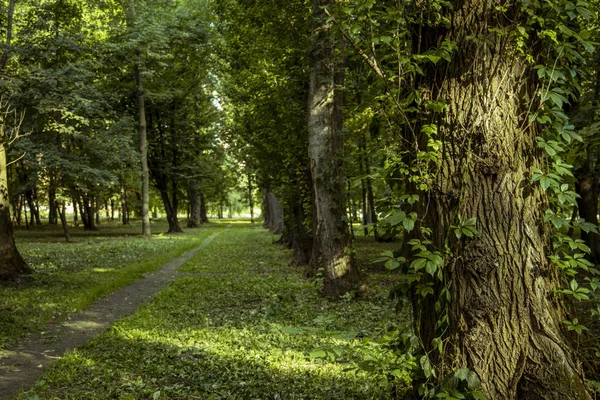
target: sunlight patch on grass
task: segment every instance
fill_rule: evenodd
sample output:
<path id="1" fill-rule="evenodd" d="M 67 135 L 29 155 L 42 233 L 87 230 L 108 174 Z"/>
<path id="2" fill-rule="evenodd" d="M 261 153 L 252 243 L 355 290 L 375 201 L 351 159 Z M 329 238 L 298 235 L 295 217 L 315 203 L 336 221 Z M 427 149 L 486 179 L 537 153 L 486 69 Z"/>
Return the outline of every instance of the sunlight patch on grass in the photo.
<path id="1" fill-rule="evenodd" d="M 26 241 L 18 243 L 21 254 L 33 269 L 34 273 L 17 284 L 0 286 L 0 351 L 8 345 L 13 343 L 26 332 L 43 329 L 47 321 L 66 318 L 70 314 L 86 307 L 98 298 L 109 293 L 142 277 L 143 273 L 155 270 L 170 260 L 197 246 L 212 233 L 223 230 L 223 225 L 210 224 L 205 227 L 189 231 L 173 239 L 169 236 L 160 239 L 156 237 L 146 240 L 138 236 L 96 237 L 70 244 L 58 245 L 55 239 L 42 242 Z M 37 232 L 41 235 L 47 232 Z M 99 236 L 102 232 L 95 232 Z"/>
<path id="2" fill-rule="evenodd" d="M 378 357 L 384 361 L 394 359 L 389 350 L 363 339 L 384 329 L 381 322 L 391 311 L 385 293 L 396 278 L 388 273 L 370 280 L 372 294 L 359 299 L 327 300 L 321 296 L 321 282 L 303 280 L 302 269 L 289 267 L 289 252 L 273 244 L 273 236 L 256 226 L 238 224 L 219 236 L 182 266 L 182 270 L 199 274 L 180 277 L 156 296 L 153 301 L 137 310 L 135 314 L 116 323 L 112 329 L 67 356 L 45 375 L 43 385 L 17 397 L 22 400 L 38 395 L 41 399 L 64 398 L 101 399 L 115 397 L 123 399 L 173 398 L 230 399 L 391 399 L 390 381 L 382 376 L 348 370 L 366 357 Z M 331 360 L 317 359 L 310 354 L 322 347 L 340 349 L 339 357 Z M 399 378 L 395 383 L 401 387 L 407 383 Z"/>

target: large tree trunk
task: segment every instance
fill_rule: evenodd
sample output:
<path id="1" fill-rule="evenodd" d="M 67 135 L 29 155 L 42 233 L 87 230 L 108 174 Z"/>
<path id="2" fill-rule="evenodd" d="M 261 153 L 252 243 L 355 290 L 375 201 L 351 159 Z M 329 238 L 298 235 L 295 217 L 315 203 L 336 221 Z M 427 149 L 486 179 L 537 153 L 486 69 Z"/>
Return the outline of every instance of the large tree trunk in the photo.
<path id="1" fill-rule="evenodd" d="M 12 223 L 10 216 L 7 170 L 7 163 L 6 152 L 4 146 L 0 144 L 0 280 L 10 279 L 22 274 L 32 272 L 23 259 L 16 247 L 13 234 Z"/>
<path id="2" fill-rule="evenodd" d="M 432 340 L 441 334 L 435 327 L 446 311 L 435 307 L 443 288 L 438 280 L 428 279 L 435 289 L 435 295 L 415 296 L 415 319 L 421 340 L 442 376 L 454 368 L 468 367 L 479 375 L 484 393 L 489 400 L 568 399 L 590 399 L 582 382 L 580 368 L 569 348 L 561 328 L 565 315 L 554 291 L 560 287 L 557 269 L 548 262 L 546 250 L 550 249 L 548 225 L 543 223 L 543 211 L 547 206 L 545 194 L 540 186 L 531 182 L 532 169 L 541 167 L 542 156 L 535 139 L 539 134 L 536 127 L 527 123 L 527 108 L 535 96 L 527 64 L 511 45 L 512 35 L 491 33 L 499 17 L 492 15 L 493 6 L 482 0 L 468 0 L 458 4 L 450 16 L 451 26 L 443 31 L 430 30 L 427 37 L 418 38 L 423 49 L 447 39 L 457 42 L 458 48 L 450 62 L 436 68 L 429 66 L 421 86 L 425 99 L 444 99 L 448 104 L 447 112 L 435 114 L 430 122 L 438 124 L 438 134 L 444 145 L 435 168 L 436 175 L 429 192 L 420 194 L 425 197 L 420 214 L 425 226 L 432 228 L 432 249 L 443 253 L 448 245 L 453 253 L 445 258 L 442 273 L 448 289 L 448 325 L 441 338 L 447 340 L 444 354 L 436 357 Z M 476 218 L 477 237 L 457 240 L 453 227 L 460 219 Z M 426 237 L 417 229 L 411 237 Z M 468 40 L 468 36 L 485 38 L 477 41 Z"/>
<path id="3" fill-rule="evenodd" d="M 324 268 L 326 296 L 338 297 L 358 287 L 359 275 L 350 250 L 348 226 L 345 220 L 344 175 L 342 167 L 343 153 L 341 95 L 341 90 L 336 90 L 336 85 L 343 83 L 343 71 L 338 61 L 339 56 L 336 52 L 336 41 L 323 8 L 335 4 L 335 0 L 312 0 L 313 16 L 313 33 L 310 63 L 309 109 L 308 118 L 309 153 L 315 198 L 315 211 L 313 217 L 315 221 L 314 242 L 311 258 L 311 268 L 315 271 L 320 268 Z"/>

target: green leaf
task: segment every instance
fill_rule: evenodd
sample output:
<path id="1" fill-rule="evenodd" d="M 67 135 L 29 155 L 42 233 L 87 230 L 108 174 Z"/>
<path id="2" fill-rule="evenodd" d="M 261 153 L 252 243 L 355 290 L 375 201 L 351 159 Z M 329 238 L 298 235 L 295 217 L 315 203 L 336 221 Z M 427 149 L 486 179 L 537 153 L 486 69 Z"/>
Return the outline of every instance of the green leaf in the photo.
<path id="1" fill-rule="evenodd" d="M 417 258 L 410 263 L 410 267 L 416 271 L 417 271 L 425 267 L 425 264 L 429 261 L 425 258 Z"/>
<path id="2" fill-rule="evenodd" d="M 403 221 L 403 225 L 406 231 L 409 232 L 413 230 L 414 229 L 415 221 L 411 220 L 413 219 L 405 218 Z"/>

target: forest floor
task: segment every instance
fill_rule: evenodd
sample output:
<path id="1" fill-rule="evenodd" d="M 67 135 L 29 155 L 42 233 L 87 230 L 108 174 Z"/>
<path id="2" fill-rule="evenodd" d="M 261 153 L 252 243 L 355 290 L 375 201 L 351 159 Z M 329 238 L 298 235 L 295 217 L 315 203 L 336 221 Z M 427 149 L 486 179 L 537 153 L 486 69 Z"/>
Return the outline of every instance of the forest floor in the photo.
<path id="1" fill-rule="evenodd" d="M 140 276 L 140 269 L 157 269 L 147 265 L 149 259 L 163 258 L 169 247 L 176 247 L 180 255 L 153 273 L 87 307 L 80 314 L 66 313 L 67 317 L 40 330 L 50 314 L 40 317 L 36 326 L 15 329 L 12 336 L 23 337 L 17 346 L 9 336 L 0 340 L 0 358 L 0 398 L 9 398 L 7 388 L 18 389 L 33 385 L 28 391 L 18 394 L 15 399 L 194 399 L 303 399 L 391 398 L 391 387 L 404 387 L 408 380 L 408 373 L 395 367 L 403 361 L 385 347 L 367 337 L 381 338 L 390 326 L 409 325 L 406 314 L 395 314 L 386 293 L 400 278 L 369 262 L 383 250 L 393 248 L 394 244 L 378 244 L 361 237 L 356 241 L 357 255 L 369 290 L 358 298 L 349 296 L 339 301 L 326 300 L 320 294 L 321 281 L 305 281 L 302 269 L 289 267 L 289 253 L 274 243 L 275 237 L 260 227 L 246 223 L 236 223 L 227 231 L 224 224 L 212 224 L 184 235 L 165 240 L 140 241 L 159 247 L 159 251 L 135 247 L 138 257 L 146 258 L 145 267 L 137 266 L 116 283 L 85 289 L 97 294 Z M 126 264 L 131 264 L 130 251 L 117 245 L 132 241 L 121 238 L 88 241 L 88 247 L 105 246 L 101 253 L 120 254 Z M 45 278 L 52 285 L 59 275 L 70 273 L 57 256 L 70 247 L 64 247 L 53 256 L 45 253 L 43 262 L 31 262 L 35 266 L 52 264 L 55 270 Z M 84 273 L 80 282 L 98 281 L 120 269 L 107 254 L 104 267 L 95 266 L 100 278 Z M 23 253 L 32 260 L 33 249 L 40 253 L 38 238 L 30 248 L 23 246 Z M 14 288 L 4 287 L 0 289 L 0 300 L 5 298 Z M 42 287 L 43 283 L 23 282 L 25 288 Z M 376 366 L 367 372 L 357 367 L 360 363 Z M 17 307 L 0 303 L 0 326 L 2 322 L 2 308 Z M 82 290 L 73 282 L 72 295 Z M 64 304 L 64 294 L 54 304 Z M 52 302 L 38 299 L 38 306 Z M 84 258 L 87 250 L 84 246 L 79 250 Z M 78 302 L 84 303 L 90 299 L 89 294 Z M 9 358 L 25 356 L 28 360 Z M 171 245 L 161 249 L 164 241 Z M 141 306 L 157 293 L 153 300 Z M 5 325 L 19 325 L 9 321 Z"/>

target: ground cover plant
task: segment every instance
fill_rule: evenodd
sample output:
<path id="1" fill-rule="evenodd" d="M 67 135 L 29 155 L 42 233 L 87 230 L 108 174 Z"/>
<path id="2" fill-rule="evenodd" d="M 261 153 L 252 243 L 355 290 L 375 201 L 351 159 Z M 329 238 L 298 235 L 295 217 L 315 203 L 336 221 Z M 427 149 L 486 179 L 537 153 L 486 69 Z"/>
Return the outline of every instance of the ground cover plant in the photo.
<path id="1" fill-rule="evenodd" d="M 289 267 L 289 253 L 274 243 L 276 237 L 259 227 L 240 223 L 234 224 L 179 269 L 186 274 L 164 290 L 150 303 L 114 325 L 112 329 L 72 352 L 59 362 L 30 391 L 20 394 L 17 399 L 148 399 L 310 399 L 391 398 L 393 384 L 400 388 L 406 385 L 406 375 L 400 370 L 392 377 L 355 370 L 358 363 L 376 359 L 388 365 L 396 359 L 394 353 L 364 338 L 381 335 L 386 329 L 384 321 L 391 315 L 395 326 L 410 324 L 404 315 L 391 313 L 387 292 L 400 278 L 380 268 L 362 268 L 371 270 L 364 278 L 366 287 L 360 297 L 347 296 L 336 301 L 323 298 L 321 282 L 304 280 L 302 268 Z M 356 250 L 360 255 L 364 247 L 359 239 Z M 391 244 L 378 244 L 380 251 Z M 373 252 L 372 243 L 366 251 Z"/>
<path id="2" fill-rule="evenodd" d="M 202 240 L 223 227 L 218 224 L 209 224 L 199 229 L 188 230 L 186 234 L 171 236 L 157 233 L 150 241 L 140 237 L 137 227 L 127 227 L 106 224 L 93 234 L 73 229 L 73 243 L 64 243 L 59 232 L 48 227 L 43 230 L 17 231 L 17 243 L 23 256 L 33 270 L 33 275 L 23 277 L 15 282 L 8 282 L 0 284 L 0 350 L 11 344 L 28 332 L 43 331 L 46 322 L 64 319 L 73 312 L 83 309 L 100 297 L 141 277 L 143 273 L 157 269 L 171 259 L 200 244 Z M 157 223 L 155 232 L 159 233 L 164 224 Z"/>

